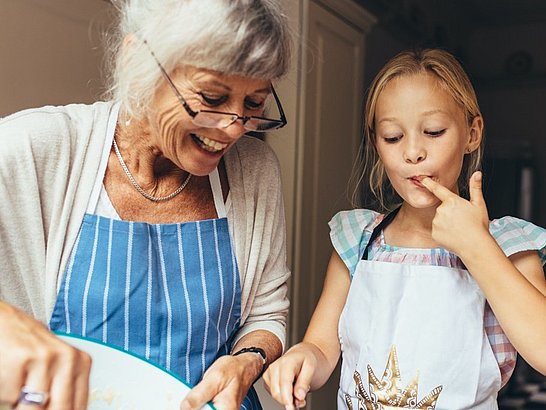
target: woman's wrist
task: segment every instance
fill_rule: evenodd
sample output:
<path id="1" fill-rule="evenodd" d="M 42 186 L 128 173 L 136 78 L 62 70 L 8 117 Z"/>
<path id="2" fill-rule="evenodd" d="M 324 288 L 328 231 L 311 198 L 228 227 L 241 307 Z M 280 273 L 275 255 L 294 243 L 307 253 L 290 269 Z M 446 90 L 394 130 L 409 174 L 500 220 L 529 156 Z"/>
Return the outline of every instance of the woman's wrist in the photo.
<path id="1" fill-rule="evenodd" d="M 255 374 L 252 380 L 252 385 L 262 376 L 265 371 L 267 367 L 267 355 L 264 349 L 257 347 L 252 346 L 250 347 L 245 347 L 237 350 L 230 354 L 233 356 L 238 356 L 242 358 L 246 358 L 250 359 L 253 364 L 256 371 L 252 373 Z"/>

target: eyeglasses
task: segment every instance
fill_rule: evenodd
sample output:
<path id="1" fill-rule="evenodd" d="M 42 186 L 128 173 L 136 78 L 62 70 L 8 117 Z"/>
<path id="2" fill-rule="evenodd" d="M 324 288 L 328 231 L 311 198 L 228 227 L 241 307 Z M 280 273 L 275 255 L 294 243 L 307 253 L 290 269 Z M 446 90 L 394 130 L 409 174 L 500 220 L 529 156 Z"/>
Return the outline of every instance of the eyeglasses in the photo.
<path id="1" fill-rule="evenodd" d="M 182 96 L 148 44 L 146 40 L 144 41 L 161 72 L 182 106 L 191 118 L 193 123 L 198 126 L 209 128 L 225 128 L 240 119 L 244 128 L 249 131 L 258 132 L 264 132 L 278 129 L 286 125 L 287 121 L 281 103 L 277 94 L 272 85 L 271 91 L 276 103 L 281 118 L 279 120 L 258 116 L 240 116 L 234 113 L 210 110 L 202 110 L 194 111 Z"/>

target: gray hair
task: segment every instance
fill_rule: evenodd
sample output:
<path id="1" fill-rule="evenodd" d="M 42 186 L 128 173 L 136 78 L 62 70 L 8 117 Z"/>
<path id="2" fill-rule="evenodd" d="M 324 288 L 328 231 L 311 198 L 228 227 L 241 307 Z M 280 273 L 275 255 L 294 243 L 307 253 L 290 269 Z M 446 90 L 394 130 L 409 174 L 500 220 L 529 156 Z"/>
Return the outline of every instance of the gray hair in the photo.
<path id="1" fill-rule="evenodd" d="M 279 0 L 111 0 L 119 12 L 119 21 L 115 33 L 107 40 L 107 51 L 110 76 L 108 97 L 121 101 L 122 109 L 131 116 L 139 117 L 146 113 L 160 80 L 161 74 L 144 41 L 146 41 L 168 73 L 182 65 L 188 65 L 220 72 L 224 74 L 245 76 L 268 80 L 278 79 L 287 73 L 290 64 L 291 42 L 287 19 L 280 9 Z"/>

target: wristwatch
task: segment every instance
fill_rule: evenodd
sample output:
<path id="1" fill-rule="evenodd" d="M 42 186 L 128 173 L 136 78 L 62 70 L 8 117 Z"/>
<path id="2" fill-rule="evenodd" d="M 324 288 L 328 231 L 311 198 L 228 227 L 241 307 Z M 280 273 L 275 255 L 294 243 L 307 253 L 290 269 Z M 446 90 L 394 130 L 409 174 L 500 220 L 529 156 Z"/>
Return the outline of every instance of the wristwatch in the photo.
<path id="1" fill-rule="evenodd" d="M 266 353 L 263 349 L 256 347 L 245 347 L 231 354 L 234 356 L 245 353 L 254 353 L 259 354 L 262 360 L 262 364 L 265 365 L 267 361 L 267 357 Z"/>
<path id="2" fill-rule="evenodd" d="M 266 352 L 262 349 L 257 347 L 251 346 L 253 347 L 246 347 L 239 350 L 231 354 L 232 356 L 236 356 L 245 353 L 253 353 L 257 354 L 261 357 L 262 361 L 262 368 L 259 374 L 256 379 L 257 380 L 262 376 L 266 369 L 267 357 Z"/>

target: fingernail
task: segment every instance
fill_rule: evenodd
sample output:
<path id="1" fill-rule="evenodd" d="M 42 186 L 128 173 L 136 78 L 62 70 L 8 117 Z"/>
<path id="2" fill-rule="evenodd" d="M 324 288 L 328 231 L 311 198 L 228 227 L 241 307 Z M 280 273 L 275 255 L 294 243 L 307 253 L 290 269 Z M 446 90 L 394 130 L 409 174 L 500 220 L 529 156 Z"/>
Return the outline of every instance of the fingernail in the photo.
<path id="1" fill-rule="evenodd" d="M 298 399 L 303 400 L 305 397 L 307 393 L 307 392 L 304 388 L 300 388 L 296 390 L 296 395 Z"/>
<path id="2" fill-rule="evenodd" d="M 292 405 L 285 405 L 285 410 L 296 410 L 294 406 Z"/>

